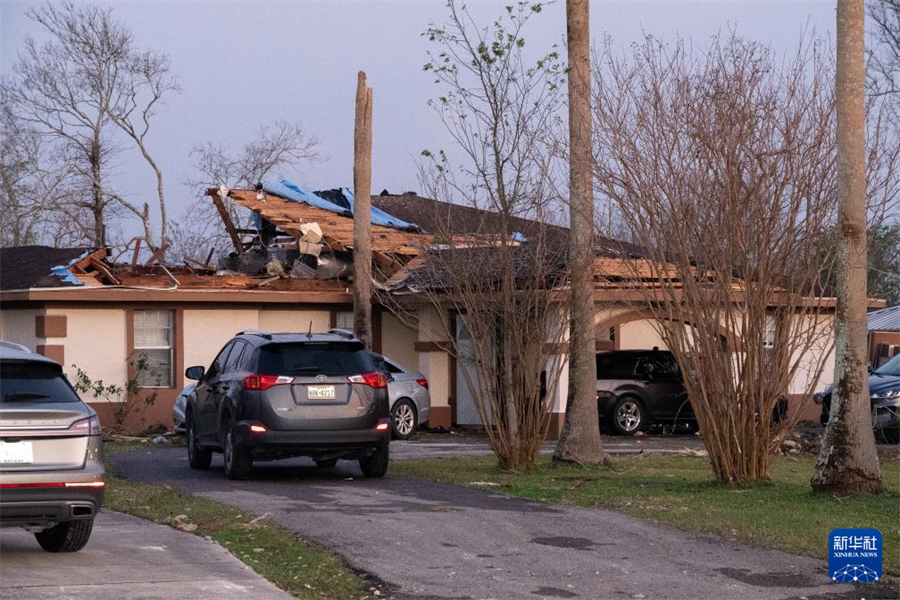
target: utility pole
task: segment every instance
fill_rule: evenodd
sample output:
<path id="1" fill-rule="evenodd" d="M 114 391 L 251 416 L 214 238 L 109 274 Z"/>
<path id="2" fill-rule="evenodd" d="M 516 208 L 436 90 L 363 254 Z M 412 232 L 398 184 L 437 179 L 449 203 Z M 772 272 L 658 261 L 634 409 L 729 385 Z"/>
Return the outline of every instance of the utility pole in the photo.
<path id="1" fill-rule="evenodd" d="M 353 262 L 354 272 L 353 289 L 354 325 L 355 334 L 368 348 L 372 349 L 372 262 L 371 239 L 371 183 L 372 117 L 373 89 L 367 86 L 366 73 L 359 71 L 355 107 L 354 156 L 354 172 L 353 249 Z"/>
<path id="2" fill-rule="evenodd" d="M 837 51 L 835 101 L 836 105 L 837 187 L 839 206 L 839 228 L 835 326 L 836 345 L 835 376 L 829 420 L 811 484 L 814 490 L 830 493 L 861 492 L 877 493 L 883 488 L 872 426 L 868 385 L 867 302 L 866 146 L 865 141 L 865 65 L 864 61 L 865 15 L 864 0 L 837 0 Z"/>
<path id="3" fill-rule="evenodd" d="M 596 355 L 594 323 L 594 219 L 591 136 L 589 0 L 566 0 L 569 71 L 568 75 L 570 163 L 570 215 L 569 260 L 571 294 L 569 306 L 570 320 L 569 361 L 569 388 L 564 426 L 553 457 L 553 463 L 599 464 L 605 461 L 600 435 L 596 397 Z"/>

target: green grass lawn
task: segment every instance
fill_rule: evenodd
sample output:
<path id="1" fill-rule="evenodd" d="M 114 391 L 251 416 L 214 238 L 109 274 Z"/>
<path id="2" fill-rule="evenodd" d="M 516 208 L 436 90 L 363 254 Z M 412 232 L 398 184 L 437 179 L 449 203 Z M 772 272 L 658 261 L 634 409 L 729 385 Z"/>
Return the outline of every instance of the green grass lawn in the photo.
<path id="1" fill-rule="evenodd" d="M 326 550 L 308 544 L 291 532 L 264 519 L 252 522 L 257 516 L 202 497 L 182 494 L 168 486 L 151 485 L 118 478 L 108 472 L 105 507 L 159 523 L 166 524 L 202 536 L 223 546 L 255 571 L 278 587 L 300 599 L 337 600 L 369 598 L 367 582 L 347 567 L 340 558 Z M 106 443 L 107 456 L 147 445 L 114 443 Z"/>
<path id="2" fill-rule="evenodd" d="M 545 458 L 536 471 L 516 474 L 501 472 L 494 457 L 428 459 L 392 462 L 391 474 L 423 478 L 446 483 L 495 490 L 544 502 L 608 509 L 692 531 L 716 534 L 728 539 L 828 559 L 827 534 L 834 528 L 878 528 L 883 535 L 885 571 L 891 575 L 900 577 L 900 459 L 882 460 L 882 469 L 886 492 L 877 496 L 836 496 L 813 494 L 808 483 L 815 463 L 814 457 L 778 457 L 774 463 L 770 483 L 731 487 L 715 482 L 707 458 L 658 454 L 614 459 L 614 469 L 571 467 L 551 468 Z M 485 482 L 499 484 L 485 487 Z"/>

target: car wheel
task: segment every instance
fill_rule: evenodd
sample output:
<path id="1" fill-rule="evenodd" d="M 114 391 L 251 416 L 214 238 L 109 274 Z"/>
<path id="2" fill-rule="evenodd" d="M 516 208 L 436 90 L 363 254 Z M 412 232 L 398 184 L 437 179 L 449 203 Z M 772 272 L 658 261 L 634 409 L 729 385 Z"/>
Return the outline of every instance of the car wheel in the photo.
<path id="1" fill-rule="evenodd" d="M 186 425 L 187 429 L 187 442 L 189 465 L 191 469 L 200 470 L 205 470 L 210 467 L 212 456 L 212 451 L 201 447 L 197 438 L 195 424 L 193 418 L 188 417 Z"/>
<path id="2" fill-rule="evenodd" d="M 415 432 L 418 426 L 418 419 L 416 409 L 411 401 L 403 399 L 396 402 L 391 411 L 392 433 L 394 439 L 406 440 L 410 438 Z"/>
<path id="3" fill-rule="evenodd" d="M 612 411 L 612 424 L 617 433 L 624 435 L 633 435 L 644 428 L 646 424 L 645 410 L 638 399 L 626 396 L 618 400 Z"/>
<path id="4" fill-rule="evenodd" d="M 372 454 L 360 458 L 359 463 L 364 476 L 368 478 L 379 478 L 384 476 L 387 471 L 389 463 L 389 448 L 388 444 L 384 444 L 377 447 Z"/>
<path id="5" fill-rule="evenodd" d="M 315 461 L 318 468 L 331 468 L 335 467 L 337 463 L 337 459 L 331 459 L 327 460 L 317 460 Z"/>
<path id="6" fill-rule="evenodd" d="M 252 465 L 252 457 L 248 448 L 240 446 L 236 442 L 236 437 L 233 424 L 229 419 L 223 430 L 223 448 L 225 472 L 228 479 L 237 480 L 245 480 L 249 478 L 250 472 Z"/>
<path id="7" fill-rule="evenodd" d="M 93 519 L 58 523 L 54 526 L 34 534 L 39 544 L 46 552 L 76 552 L 82 549 L 87 543 L 91 535 L 93 524 Z"/>

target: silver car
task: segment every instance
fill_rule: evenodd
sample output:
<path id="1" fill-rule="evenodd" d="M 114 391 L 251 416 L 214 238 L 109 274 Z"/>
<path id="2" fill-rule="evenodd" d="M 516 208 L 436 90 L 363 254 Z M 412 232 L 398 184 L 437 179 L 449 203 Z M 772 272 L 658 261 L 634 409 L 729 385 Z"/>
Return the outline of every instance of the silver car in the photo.
<path id="1" fill-rule="evenodd" d="M 376 366 L 380 366 L 388 376 L 388 388 L 391 411 L 392 431 L 394 439 L 407 439 L 411 437 L 420 425 L 428 421 L 430 405 L 430 394 L 428 388 L 428 382 L 424 375 L 408 368 L 380 354 L 372 352 Z"/>
<path id="2" fill-rule="evenodd" d="M 0 341 L 0 526 L 19 526 L 34 532 L 40 547 L 49 552 L 73 552 L 82 549 L 90 538 L 94 518 L 102 504 L 105 489 L 102 439 L 99 420 L 95 412 L 81 400 L 65 377 L 59 364 L 15 344 Z"/>
<path id="3" fill-rule="evenodd" d="M 173 420 L 174 430 L 179 433 L 186 433 L 185 424 L 186 422 L 185 417 L 187 405 L 189 397 L 193 394 L 197 384 L 191 383 L 184 387 L 177 398 L 173 408 Z"/>

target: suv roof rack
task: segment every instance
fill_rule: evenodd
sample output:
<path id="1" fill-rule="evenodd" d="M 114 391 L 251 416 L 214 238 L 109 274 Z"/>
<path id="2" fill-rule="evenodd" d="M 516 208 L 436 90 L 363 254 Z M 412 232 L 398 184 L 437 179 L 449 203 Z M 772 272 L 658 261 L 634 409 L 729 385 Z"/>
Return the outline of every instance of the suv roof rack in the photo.
<path id="1" fill-rule="evenodd" d="M 355 334 L 351 331 L 346 329 L 340 328 L 330 328 L 328 333 L 342 337 L 348 339 L 357 339 Z"/>
<path id="2" fill-rule="evenodd" d="M 23 345 L 8 341 L 4 340 L 0 340 L 0 346 L 11 349 L 25 352 L 29 353 L 33 353 L 29 348 Z"/>
<path id="3" fill-rule="evenodd" d="M 267 340 L 272 340 L 273 338 L 272 334 L 266 331 L 257 329 L 249 329 L 240 331 L 236 334 L 237 336 L 246 335 L 252 335 L 261 337 Z"/>

